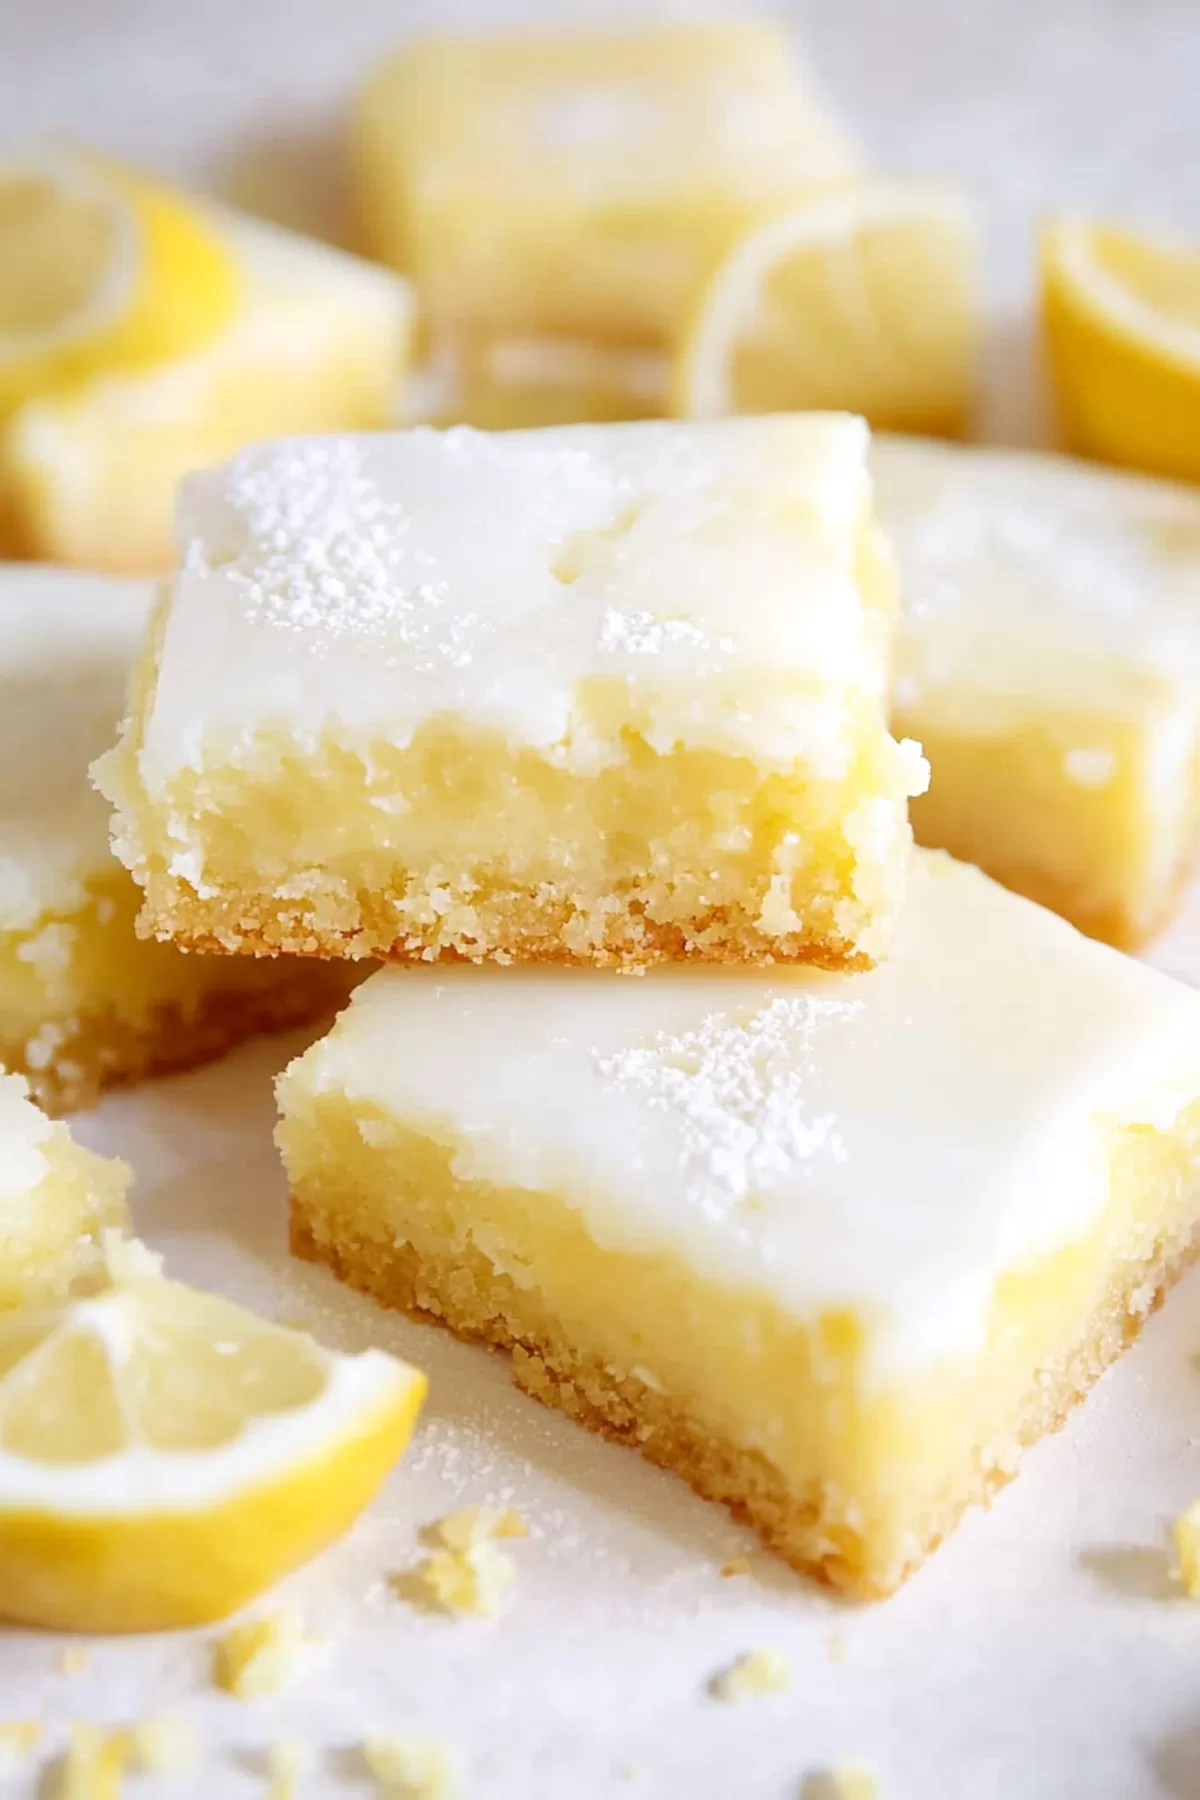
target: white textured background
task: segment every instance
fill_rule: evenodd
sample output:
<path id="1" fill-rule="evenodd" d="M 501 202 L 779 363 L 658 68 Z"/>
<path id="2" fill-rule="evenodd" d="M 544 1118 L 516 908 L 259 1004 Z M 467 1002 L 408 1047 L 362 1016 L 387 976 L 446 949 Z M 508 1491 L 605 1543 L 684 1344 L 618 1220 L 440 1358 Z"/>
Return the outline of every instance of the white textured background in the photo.
<path id="1" fill-rule="evenodd" d="M 851 1754 L 878 1766 L 882 1800 L 1189 1800 L 1200 1795 L 1200 1607 L 1171 1592 L 1162 1537 L 1167 1520 L 1200 1491 L 1200 1279 L 1187 1284 L 1062 1435 L 1040 1448 L 988 1517 L 974 1517 L 895 1601 L 873 1609 L 844 1608 L 759 1555 L 749 1579 L 722 1582 L 716 1567 L 750 1540 L 674 1481 L 513 1394 L 498 1363 L 372 1308 L 286 1258 L 268 1078 L 284 1051 L 270 1044 L 214 1069 L 106 1105 L 84 1134 L 138 1164 L 138 1220 L 179 1272 L 285 1316 L 302 1313 L 339 1344 L 385 1341 L 431 1369 L 433 1396 L 413 1453 L 351 1539 L 286 1587 L 327 1639 L 290 1695 L 245 1707 L 210 1692 L 205 1634 L 97 1645 L 85 1674 L 56 1673 L 57 1641 L 0 1634 L 0 1716 L 44 1715 L 53 1747 L 68 1716 L 126 1720 L 159 1707 L 197 1720 L 209 1740 L 203 1771 L 160 1791 L 201 1800 L 263 1792 L 262 1744 L 281 1731 L 304 1734 L 322 1753 L 305 1795 L 366 1792 L 353 1746 L 368 1730 L 425 1726 L 457 1742 L 478 1800 L 589 1800 L 635 1793 L 661 1800 L 797 1800 L 806 1771 Z M 1007 436 L 1031 430 L 1023 330 L 1032 270 L 1031 221 L 1048 206 L 1088 206 L 1200 227 L 1200 3 L 1188 0 L 806 0 L 787 9 L 826 85 L 882 166 L 961 175 L 985 205 L 998 350 L 992 369 L 992 428 Z M 409 5 L 393 0 L 0 0 L 0 135 L 65 134 L 216 186 L 292 222 L 338 231 L 337 131 L 349 87 L 371 53 L 414 25 L 538 15 L 496 4 Z M 521 1506 L 537 1535 L 514 1549 L 522 1570 L 512 1609 L 493 1623 L 421 1617 L 392 1595 L 384 1577 L 415 1559 L 417 1526 L 458 1504 L 489 1499 Z M 795 1670 L 791 1693 L 737 1710 L 705 1697 L 706 1677 L 741 1650 L 781 1645 Z M 1162 949 L 1165 965 L 1200 975 L 1200 905 Z"/>

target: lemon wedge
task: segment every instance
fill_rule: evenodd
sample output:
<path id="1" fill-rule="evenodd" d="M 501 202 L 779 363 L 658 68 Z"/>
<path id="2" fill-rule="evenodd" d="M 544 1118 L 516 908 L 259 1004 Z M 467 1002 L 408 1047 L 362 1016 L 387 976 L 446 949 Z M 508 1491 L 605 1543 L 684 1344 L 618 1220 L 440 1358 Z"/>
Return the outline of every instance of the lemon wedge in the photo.
<path id="1" fill-rule="evenodd" d="M 266 1322 L 226 1300 L 137 1270 L 141 1259 L 121 1258 L 102 1290 L 53 1308 L 23 1308 L 0 1316 L 0 1615 L 22 1624 L 74 1631 L 129 1632 L 195 1625 L 224 1617 L 337 1537 L 361 1511 L 405 1446 L 427 1386 L 423 1374 L 378 1350 L 348 1356 L 325 1349 L 306 1334 Z"/>
<path id="2" fill-rule="evenodd" d="M 878 428 L 933 434 L 958 434 L 965 426 L 974 384 L 979 333 L 977 232 L 973 212 L 959 193 L 935 183 L 870 181 L 819 193 L 787 212 L 757 224 L 738 240 L 712 275 L 680 339 L 672 370 L 671 406 L 678 417 L 715 417 L 730 413 L 832 408 L 862 412 Z"/>
<path id="3" fill-rule="evenodd" d="M 238 306 L 238 266 L 200 211 L 183 198 L 140 177 L 87 159 L 63 155 L 0 161 L 0 416 L 32 396 L 57 389 L 102 370 L 145 366 L 189 352 L 221 332 Z"/>
<path id="4" fill-rule="evenodd" d="M 1043 232 L 1041 247 L 1043 321 L 1049 362 L 1066 443 L 1085 455 L 1155 473 L 1200 480 L 1200 243 L 1137 234 L 1114 227 L 1077 220 L 1055 222 Z"/>

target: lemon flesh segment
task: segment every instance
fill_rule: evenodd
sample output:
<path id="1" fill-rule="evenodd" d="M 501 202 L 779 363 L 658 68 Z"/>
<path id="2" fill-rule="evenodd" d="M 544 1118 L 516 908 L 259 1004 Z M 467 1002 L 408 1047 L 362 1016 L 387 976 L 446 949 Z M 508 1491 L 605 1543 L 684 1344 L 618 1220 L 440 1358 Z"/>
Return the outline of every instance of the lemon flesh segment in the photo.
<path id="1" fill-rule="evenodd" d="M 977 374 L 981 314 L 977 225 L 971 208 L 958 192 L 939 184 L 868 182 L 819 193 L 791 211 L 756 225 L 737 242 L 711 277 L 681 336 L 671 368 L 671 409 L 679 417 L 713 417 L 739 412 L 846 410 L 863 413 L 876 428 L 958 436 L 967 425 Z"/>
<path id="2" fill-rule="evenodd" d="M 17 1623 L 62 1630 L 110 1632 L 169 1629 L 224 1618 L 340 1535 L 368 1502 L 406 1445 L 427 1386 L 421 1373 L 379 1351 L 338 1356 L 301 1333 L 268 1323 L 229 1302 L 159 1278 L 132 1278 L 62 1307 L 0 1316 L 0 1614 Z"/>
<path id="3" fill-rule="evenodd" d="M 199 209 L 180 196 L 123 170 L 65 158 L 0 165 L 0 416 L 34 396 L 60 390 L 101 371 L 143 367 L 187 353 L 218 335 L 235 315 L 240 300 L 237 263 Z"/>
<path id="4" fill-rule="evenodd" d="M 1041 240 L 1041 293 L 1044 336 L 1064 441 L 1072 449 L 1101 460 L 1158 474 L 1200 481 L 1200 244 L 1137 235 L 1114 227 L 1066 220 L 1047 227 Z"/>

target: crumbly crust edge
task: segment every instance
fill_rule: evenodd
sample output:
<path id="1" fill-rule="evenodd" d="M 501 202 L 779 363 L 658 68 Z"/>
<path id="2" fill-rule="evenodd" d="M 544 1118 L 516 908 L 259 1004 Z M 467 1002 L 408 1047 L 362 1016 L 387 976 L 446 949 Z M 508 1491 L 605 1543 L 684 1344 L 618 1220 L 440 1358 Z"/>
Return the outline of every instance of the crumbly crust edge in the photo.
<path id="1" fill-rule="evenodd" d="M 1136 1337 L 1165 1294 L 1200 1252 L 1200 1225 L 1161 1240 L 1143 1261 L 1124 1264 L 1093 1315 L 1090 1331 L 1032 1379 L 1003 1442 L 977 1443 L 952 1502 L 937 1515 L 914 1523 L 911 1551 L 904 1563 L 881 1567 L 868 1539 L 848 1531 L 844 1515 L 830 1516 L 819 1488 L 798 1495 L 763 1453 L 714 1436 L 686 1408 L 631 1376 L 617 1378 L 596 1358 L 579 1354 L 538 1302 L 520 1293 L 473 1247 L 434 1259 L 419 1256 L 410 1244 L 384 1246 L 374 1239 L 324 1236 L 293 1193 L 290 1205 L 290 1244 L 297 1257 L 326 1264 L 345 1283 L 424 1322 L 438 1321 L 461 1338 L 510 1353 L 514 1385 L 599 1434 L 637 1449 L 649 1460 L 677 1473 L 702 1497 L 722 1503 L 797 1571 L 859 1600 L 884 1599 L 917 1570 L 973 1505 L 985 1505 L 1015 1474 L 1019 1453 L 1063 1425 L 1069 1412 Z"/>
<path id="2" fill-rule="evenodd" d="M 285 902 L 272 895 L 235 895 L 200 902 L 177 888 L 169 899 L 152 892 L 139 918 L 138 931 L 195 952 L 269 957 L 282 954 L 327 960 L 372 959 L 401 964 L 452 962 L 513 964 L 526 963 L 635 970 L 683 962 L 764 967 L 780 963 L 801 963 L 836 971 L 865 970 L 878 959 L 837 933 L 817 931 L 768 936 L 745 915 L 718 907 L 685 925 L 655 921 L 614 894 L 604 943 L 571 948 L 571 910 L 564 902 L 547 903 L 533 890 L 514 890 L 504 912 L 503 929 L 487 940 L 439 924 L 433 930 L 414 925 L 398 935 L 395 922 L 402 913 L 402 890 L 390 889 L 371 896 L 336 895 L 324 903 Z"/>
<path id="3" fill-rule="evenodd" d="M 26 1076 L 34 1100 L 51 1116 L 58 1117 L 90 1107 L 107 1090 L 190 1069 L 216 1059 L 245 1040 L 328 1018 L 345 1003 L 359 972 L 307 964 L 280 972 L 278 980 L 259 987 L 220 986 L 202 994 L 194 1005 L 165 1001 L 132 1020 L 112 1004 L 61 1022 L 62 1034 L 48 1061 L 33 1057 L 30 1039 L 5 1039 L 0 1017 L 0 1067 Z"/>

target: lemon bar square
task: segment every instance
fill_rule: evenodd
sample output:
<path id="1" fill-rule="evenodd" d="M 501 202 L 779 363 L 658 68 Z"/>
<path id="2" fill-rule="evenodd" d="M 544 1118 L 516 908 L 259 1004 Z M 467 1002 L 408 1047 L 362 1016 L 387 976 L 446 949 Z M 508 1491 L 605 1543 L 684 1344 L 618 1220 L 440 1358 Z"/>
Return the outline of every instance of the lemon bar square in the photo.
<path id="1" fill-rule="evenodd" d="M 126 1230 L 129 1221 L 124 1198 L 132 1175 L 126 1164 L 102 1157 L 75 1143 L 64 1126 L 52 1122 L 30 1100 L 28 1085 L 21 1076 L 0 1071 L 0 1310 L 19 1305 L 39 1305 L 62 1297 L 79 1281 L 97 1275 L 102 1267 L 104 1232 Z"/>
<path id="2" fill-rule="evenodd" d="M 414 277 L 424 316 L 440 323 L 596 342 L 666 345 L 699 281 L 750 220 L 784 205 L 816 184 L 845 178 L 858 168 L 858 156 L 798 68 L 785 32 L 763 21 L 729 20 L 618 31 L 511 31 L 500 34 L 433 34 L 406 45 L 383 62 L 369 79 L 356 108 L 352 141 L 365 243 L 381 260 Z"/>
<path id="3" fill-rule="evenodd" d="M 919 735 L 931 763 L 932 781 L 911 815 L 917 839 L 977 863 L 1008 886 L 1060 912 L 1089 934 L 1133 948 L 1165 922 L 1195 849 L 1200 803 L 1200 494 L 1165 483 L 1101 471 L 1056 455 L 949 446 L 881 436 L 873 440 L 872 463 L 881 517 L 900 564 L 904 618 L 896 659 L 893 728 Z"/>
<path id="4" fill-rule="evenodd" d="M 363 985 L 331 1031 L 280 1077 L 278 1140 L 291 1182 L 293 1246 L 365 1292 L 511 1352 L 516 1383 L 588 1425 L 635 1446 L 744 1518 L 793 1566 L 862 1597 L 891 1592 L 949 1532 L 963 1511 L 1014 1473 L 1021 1448 L 1052 1429 L 1128 1342 L 1200 1238 L 1200 994 L 1112 951 L 964 864 L 916 851 L 899 939 L 889 960 L 872 971 L 655 971 L 636 983 L 597 973 L 386 970 Z"/>
<path id="5" fill-rule="evenodd" d="M 138 890 L 108 848 L 108 807 L 88 782 L 88 761 L 110 744 L 123 711 L 127 680 L 144 635 L 153 597 L 150 584 L 29 566 L 0 566 L 0 1063 L 27 1076 L 40 1103 L 55 1113 L 84 1105 L 111 1084 L 199 1062 L 255 1031 L 314 1018 L 340 1004 L 349 988 L 345 973 L 296 962 L 258 966 L 237 960 L 190 956 L 135 936 Z"/>
<path id="6" fill-rule="evenodd" d="M 811 415 L 690 425 L 649 422 L 487 435 L 464 428 L 264 445 L 185 487 L 180 524 L 181 567 L 159 621 L 123 745 L 95 771 L 118 810 L 114 844 L 145 890 L 147 928 L 188 947 L 421 961 L 441 956 L 633 966 L 684 958 L 866 965 L 886 952 L 907 868 L 907 798 L 925 778 L 918 747 L 894 743 L 885 723 L 892 578 L 872 516 L 865 426 L 851 417 Z"/>

